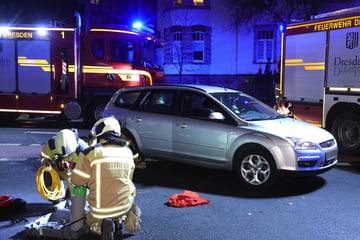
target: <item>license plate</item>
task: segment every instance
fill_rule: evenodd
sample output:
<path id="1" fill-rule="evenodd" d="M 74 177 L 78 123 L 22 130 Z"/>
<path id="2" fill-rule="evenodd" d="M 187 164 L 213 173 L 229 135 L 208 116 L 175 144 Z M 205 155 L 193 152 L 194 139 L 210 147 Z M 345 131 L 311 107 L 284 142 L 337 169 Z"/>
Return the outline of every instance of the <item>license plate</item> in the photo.
<path id="1" fill-rule="evenodd" d="M 337 151 L 336 150 L 332 150 L 334 151 L 327 152 L 325 155 L 326 160 L 332 159 L 337 157 Z"/>

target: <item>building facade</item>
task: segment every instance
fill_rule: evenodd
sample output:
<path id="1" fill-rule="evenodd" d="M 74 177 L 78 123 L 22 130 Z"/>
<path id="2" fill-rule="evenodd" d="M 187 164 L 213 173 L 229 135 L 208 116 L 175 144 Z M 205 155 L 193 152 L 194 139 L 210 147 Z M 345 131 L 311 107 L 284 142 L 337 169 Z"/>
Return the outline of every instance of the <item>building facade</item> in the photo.
<path id="1" fill-rule="evenodd" d="M 164 42 L 163 64 L 167 83 L 191 83 L 217 85 L 240 89 L 258 97 L 267 102 L 271 102 L 271 97 L 275 82 L 274 76 L 278 73 L 278 64 L 280 57 L 280 47 L 281 41 L 279 27 L 277 23 L 266 21 L 259 21 L 253 26 L 233 26 L 233 18 L 229 13 L 229 6 L 223 0 L 158 0 L 158 29 Z"/>
<path id="2" fill-rule="evenodd" d="M 274 95 L 275 85 L 279 79 L 279 65 L 281 53 L 281 38 L 282 24 L 272 18 L 266 17 L 258 19 L 249 25 L 243 24 L 235 25 L 230 9 L 229 1 L 219 0 L 157 0 L 157 10 L 158 14 L 157 29 L 164 43 L 163 62 L 167 83 L 187 83 L 206 84 L 224 86 L 242 90 L 270 104 L 274 103 Z M 329 11 L 356 6 L 356 1 L 334 1 L 323 11 Z"/>

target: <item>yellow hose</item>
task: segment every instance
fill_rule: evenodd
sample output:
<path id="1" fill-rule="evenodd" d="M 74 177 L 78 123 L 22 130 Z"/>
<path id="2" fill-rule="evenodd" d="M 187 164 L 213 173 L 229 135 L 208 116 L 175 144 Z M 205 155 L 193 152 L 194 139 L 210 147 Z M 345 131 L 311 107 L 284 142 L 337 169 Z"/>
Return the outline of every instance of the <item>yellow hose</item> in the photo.
<path id="1" fill-rule="evenodd" d="M 36 176 L 36 187 L 41 197 L 46 200 L 50 200 L 55 201 L 60 199 L 64 193 L 65 191 L 64 187 L 57 172 L 51 167 L 49 166 L 43 166 L 38 169 Z M 51 186 L 47 187 L 44 180 L 45 175 L 44 177 L 45 172 L 49 173 L 51 177 Z"/>

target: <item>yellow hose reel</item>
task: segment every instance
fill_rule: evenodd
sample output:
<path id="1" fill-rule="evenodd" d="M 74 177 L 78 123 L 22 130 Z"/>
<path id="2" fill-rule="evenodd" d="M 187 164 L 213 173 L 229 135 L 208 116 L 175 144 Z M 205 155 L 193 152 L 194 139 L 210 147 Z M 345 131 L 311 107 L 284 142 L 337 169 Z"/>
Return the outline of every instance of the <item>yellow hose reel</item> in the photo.
<path id="1" fill-rule="evenodd" d="M 38 169 L 36 176 L 36 186 L 37 190 L 42 198 L 46 200 L 56 201 L 60 199 L 64 194 L 65 193 L 65 189 L 63 184 L 58 174 L 55 170 L 55 169 L 50 166 L 43 166 Z"/>

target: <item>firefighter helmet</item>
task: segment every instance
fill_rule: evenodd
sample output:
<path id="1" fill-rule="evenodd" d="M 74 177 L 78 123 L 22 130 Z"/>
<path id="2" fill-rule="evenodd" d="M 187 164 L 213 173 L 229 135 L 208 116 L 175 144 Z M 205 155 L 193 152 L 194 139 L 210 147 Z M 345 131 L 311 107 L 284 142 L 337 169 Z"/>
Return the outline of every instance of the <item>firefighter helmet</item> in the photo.
<path id="1" fill-rule="evenodd" d="M 74 153 L 76 150 L 78 144 L 77 142 L 77 138 L 74 132 L 75 131 L 73 131 L 69 129 L 63 129 L 57 133 L 55 140 L 55 146 L 57 153 L 62 155 L 63 156 L 69 156 L 69 155 Z"/>
<path id="2" fill-rule="evenodd" d="M 112 116 L 104 118 L 101 119 L 96 122 L 91 130 L 90 136 L 92 136 L 89 138 L 96 138 L 108 132 L 113 132 L 116 134 L 121 135 L 121 130 L 119 122 L 116 117 Z"/>

